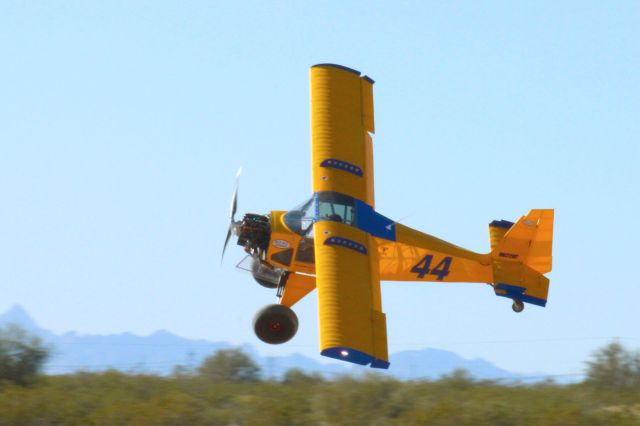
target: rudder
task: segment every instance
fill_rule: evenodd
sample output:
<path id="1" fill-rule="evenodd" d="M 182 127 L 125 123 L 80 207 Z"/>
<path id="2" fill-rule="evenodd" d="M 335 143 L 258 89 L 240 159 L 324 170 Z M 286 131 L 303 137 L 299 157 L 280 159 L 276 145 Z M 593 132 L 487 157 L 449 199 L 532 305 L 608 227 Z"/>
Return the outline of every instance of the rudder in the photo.
<path id="1" fill-rule="evenodd" d="M 541 274 L 549 273 L 552 268 L 552 246 L 554 213 L 554 209 L 533 209 L 525 216 L 521 217 L 514 225 L 507 221 L 495 221 L 490 224 L 490 230 L 492 242 L 492 250 L 491 254 L 494 259 L 512 259 L 522 262 Z M 500 241 L 494 241 L 494 234 L 497 238 L 500 231 L 504 229 L 508 224 L 512 224 L 504 233 Z"/>

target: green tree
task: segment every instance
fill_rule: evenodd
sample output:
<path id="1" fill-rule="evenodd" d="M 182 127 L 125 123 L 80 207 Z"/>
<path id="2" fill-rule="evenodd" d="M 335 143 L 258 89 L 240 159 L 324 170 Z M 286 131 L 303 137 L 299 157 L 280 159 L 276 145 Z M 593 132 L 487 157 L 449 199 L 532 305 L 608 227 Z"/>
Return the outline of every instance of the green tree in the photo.
<path id="1" fill-rule="evenodd" d="M 285 384 L 305 384 L 320 383 L 324 381 L 323 377 L 317 373 L 306 373 L 302 370 L 297 368 L 291 368 L 286 371 L 283 378 L 282 382 Z"/>
<path id="2" fill-rule="evenodd" d="M 249 356 L 239 349 L 218 350 L 214 355 L 205 359 L 198 369 L 198 374 L 202 377 L 221 382 L 254 382 L 259 380 L 260 376 L 260 368 Z"/>
<path id="3" fill-rule="evenodd" d="M 176 378 L 183 378 L 192 376 L 193 372 L 193 370 L 192 370 L 187 367 L 183 365 L 175 365 L 172 370 L 171 377 Z"/>
<path id="4" fill-rule="evenodd" d="M 617 342 L 613 342 L 608 345 L 596 351 L 593 356 L 592 360 L 587 362 L 587 376 L 586 383 L 597 388 L 607 390 L 622 390 L 632 388 L 640 384 L 640 356 L 637 354 L 633 354 Z"/>
<path id="5" fill-rule="evenodd" d="M 29 335 L 26 331 L 19 327 L 14 325 L 10 325 L 5 327 L 0 328 L 0 380 L 6 380 L 24 386 L 32 382 L 34 378 L 41 369 L 49 354 L 49 350 L 44 347 L 38 337 Z"/>
<path id="6" fill-rule="evenodd" d="M 468 370 L 459 368 L 453 370 L 450 374 L 441 376 L 440 383 L 448 385 L 459 390 L 468 388 L 474 385 L 474 379 Z"/>

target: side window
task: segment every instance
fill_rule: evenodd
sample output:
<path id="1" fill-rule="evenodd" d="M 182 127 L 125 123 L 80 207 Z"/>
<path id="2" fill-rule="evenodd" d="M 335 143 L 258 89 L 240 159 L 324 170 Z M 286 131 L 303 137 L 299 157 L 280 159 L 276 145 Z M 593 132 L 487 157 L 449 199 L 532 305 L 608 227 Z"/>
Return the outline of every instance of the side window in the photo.
<path id="1" fill-rule="evenodd" d="M 342 214 L 339 214 L 334 204 L 327 202 L 320 202 L 319 207 L 319 214 L 321 220 L 330 220 L 335 221 L 344 222 Z"/>
<path id="2" fill-rule="evenodd" d="M 303 238 L 300 242 L 297 250 L 296 257 L 296 262 L 302 262 L 311 264 L 315 263 L 314 246 L 314 240 L 310 238 Z"/>
<path id="3" fill-rule="evenodd" d="M 355 220 L 354 207 L 350 205 L 349 206 L 345 206 L 345 222 L 351 224 L 355 224 Z"/>
<path id="4" fill-rule="evenodd" d="M 350 197 L 341 194 L 330 192 L 325 193 L 320 193 L 318 202 L 319 212 L 319 220 L 328 220 L 345 223 L 353 226 L 355 223 L 354 200 Z"/>
<path id="5" fill-rule="evenodd" d="M 271 257 L 272 260 L 284 265 L 289 266 L 290 266 L 293 253 L 293 249 L 289 247 L 289 249 L 273 254 Z"/>

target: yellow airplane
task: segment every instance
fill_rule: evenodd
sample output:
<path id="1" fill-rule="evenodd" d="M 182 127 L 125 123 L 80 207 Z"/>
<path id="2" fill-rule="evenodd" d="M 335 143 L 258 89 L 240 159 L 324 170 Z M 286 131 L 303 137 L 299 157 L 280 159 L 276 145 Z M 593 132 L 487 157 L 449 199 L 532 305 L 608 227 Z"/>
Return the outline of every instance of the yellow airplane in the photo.
<path id="1" fill-rule="evenodd" d="M 375 210 L 372 135 L 374 131 L 373 80 L 355 70 L 335 64 L 319 64 L 310 68 L 311 93 L 312 198 L 290 211 L 272 211 L 268 215 L 246 214 L 241 221 L 235 221 L 237 206 L 237 182 L 231 203 L 230 224 L 223 250 L 223 256 L 232 233 L 238 237 L 237 242 L 249 255 L 237 266 L 250 271 L 262 286 L 277 288 L 278 304 L 268 305 L 256 314 L 253 326 L 257 336 L 266 343 L 277 344 L 290 340 L 298 329 L 298 320 L 291 307 L 314 289 L 318 290 L 320 349 L 322 355 L 376 368 L 389 368 L 385 315 L 382 311 L 380 281 L 478 282 L 492 285 L 496 295 L 512 299 L 512 310 L 522 312 L 525 303 L 546 306 L 549 280 L 543 275 L 551 270 L 554 210 L 550 209 L 534 209 L 514 223 L 503 220 L 490 222 L 489 227 L 491 250 L 486 254 L 475 253 L 393 221 Z"/>

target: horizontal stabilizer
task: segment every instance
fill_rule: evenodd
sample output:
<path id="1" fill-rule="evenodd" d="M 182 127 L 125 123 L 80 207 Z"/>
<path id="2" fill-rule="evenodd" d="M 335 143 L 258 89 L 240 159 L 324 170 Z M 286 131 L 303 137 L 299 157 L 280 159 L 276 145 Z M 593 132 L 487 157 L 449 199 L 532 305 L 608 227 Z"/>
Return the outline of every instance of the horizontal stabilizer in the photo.
<path id="1" fill-rule="evenodd" d="M 544 307 L 547 303 L 549 284 L 549 279 L 543 275 L 531 268 L 518 262 L 500 261 L 493 261 L 494 279 L 494 290 L 496 295 Z"/>

